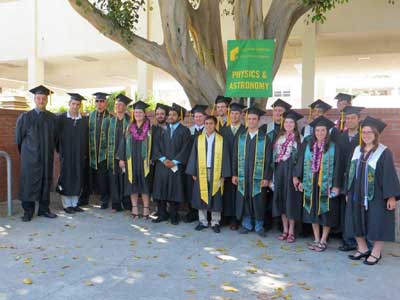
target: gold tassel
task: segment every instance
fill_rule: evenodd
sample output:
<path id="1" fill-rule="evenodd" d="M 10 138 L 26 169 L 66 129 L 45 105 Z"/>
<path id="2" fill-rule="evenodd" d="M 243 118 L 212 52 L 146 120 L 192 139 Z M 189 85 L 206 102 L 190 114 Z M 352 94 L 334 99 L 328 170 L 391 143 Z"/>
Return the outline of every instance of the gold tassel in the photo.
<path id="1" fill-rule="evenodd" d="M 361 132 L 362 129 L 360 124 L 359 129 L 359 143 L 360 147 L 362 143 L 362 130 Z"/>
<path id="2" fill-rule="evenodd" d="M 341 111 L 340 122 L 340 128 L 339 126 L 340 131 L 343 131 L 344 127 L 344 113 L 345 112 Z"/>
<path id="3" fill-rule="evenodd" d="M 281 114 L 280 121 L 280 129 L 282 129 L 283 125 L 283 123 L 284 119 L 282 115 Z"/>
<path id="4" fill-rule="evenodd" d="M 248 111 L 246 111 L 245 116 L 245 125 L 247 129 L 248 126 Z"/>
<path id="5" fill-rule="evenodd" d="M 214 103 L 211 113 L 211 115 L 214 116 L 215 109 L 215 105 Z"/>
<path id="6" fill-rule="evenodd" d="M 183 111 L 181 108 L 180 113 L 180 118 L 182 122 L 183 120 Z"/>
<path id="7" fill-rule="evenodd" d="M 312 118 L 312 109 L 313 108 L 309 107 L 309 112 L 308 121 L 310 122 Z"/>
<path id="8" fill-rule="evenodd" d="M 226 126 L 230 126 L 231 124 L 230 111 L 230 107 L 228 107 L 228 111 L 227 120 Z"/>
<path id="9" fill-rule="evenodd" d="M 115 99 L 114 107 L 114 111 L 116 115 L 117 112 L 117 107 L 116 109 L 117 105 L 117 101 Z"/>
<path id="10" fill-rule="evenodd" d="M 135 121 L 134 120 L 134 111 L 132 108 L 131 113 L 131 122 Z"/>

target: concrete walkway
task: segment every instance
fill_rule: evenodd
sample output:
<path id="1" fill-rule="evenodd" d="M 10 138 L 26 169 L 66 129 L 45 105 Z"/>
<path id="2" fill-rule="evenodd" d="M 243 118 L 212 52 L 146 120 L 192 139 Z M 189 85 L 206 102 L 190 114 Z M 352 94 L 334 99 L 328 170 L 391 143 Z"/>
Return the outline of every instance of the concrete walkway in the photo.
<path id="1" fill-rule="evenodd" d="M 335 300 L 396 299 L 400 292 L 400 244 L 387 244 L 384 257 L 377 266 L 371 267 L 347 259 L 346 254 L 337 251 L 338 241 L 332 241 L 325 253 L 314 253 L 305 248 L 308 240 L 302 239 L 291 245 L 276 240 L 277 232 L 269 232 L 267 238 L 261 240 L 256 234 L 240 235 L 224 227 L 220 235 L 208 230 L 199 233 L 193 230 L 194 224 L 181 224 L 177 226 L 165 223 L 153 224 L 149 221 L 131 219 L 127 213 L 112 214 L 110 210 L 104 211 L 95 206 L 89 206 L 85 212 L 71 216 L 54 209 L 60 216 L 53 220 L 36 217 L 31 223 L 21 223 L 19 213 L 12 218 L 0 217 L 0 300 L 38 299 L 63 300 L 144 299 L 148 300 L 207 299 L 225 300 L 230 299 L 314 299 Z M 5 210 L 3 203 L 0 209 Z"/>

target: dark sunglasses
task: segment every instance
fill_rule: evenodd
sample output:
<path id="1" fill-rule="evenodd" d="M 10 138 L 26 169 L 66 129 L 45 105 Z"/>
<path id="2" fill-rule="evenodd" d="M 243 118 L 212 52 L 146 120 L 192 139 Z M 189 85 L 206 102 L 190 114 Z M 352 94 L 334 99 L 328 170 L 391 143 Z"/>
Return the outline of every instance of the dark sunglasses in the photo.
<path id="1" fill-rule="evenodd" d="M 106 101 L 104 100 L 95 100 L 96 104 L 98 102 L 102 103 Z"/>

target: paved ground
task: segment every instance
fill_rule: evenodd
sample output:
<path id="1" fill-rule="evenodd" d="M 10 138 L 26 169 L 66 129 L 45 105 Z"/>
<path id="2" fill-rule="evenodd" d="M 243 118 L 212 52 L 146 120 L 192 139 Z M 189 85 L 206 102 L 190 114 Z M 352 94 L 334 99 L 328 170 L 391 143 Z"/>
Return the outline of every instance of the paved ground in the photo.
<path id="1" fill-rule="evenodd" d="M 350 261 L 345 254 L 336 251 L 337 242 L 333 241 L 325 253 L 314 253 L 306 249 L 307 240 L 301 239 L 291 245 L 276 240 L 277 232 L 269 232 L 268 237 L 262 240 L 254 234 L 243 236 L 224 228 L 220 235 L 208 230 L 199 233 L 193 230 L 194 225 L 181 223 L 178 227 L 168 224 L 155 224 L 142 220 L 134 221 L 125 213 L 114 214 L 109 211 L 103 211 L 92 205 L 84 213 L 69 216 L 56 209 L 59 218 L 52 220 L 37 217 L 30 223 L 21 223 L 19 211 L 14 217 L 0 217 L 0 300 L 38 299 L 61 300 L 70 299 L 81 300 L 126 299 L 145 300 L 208 299 L 224 300 L 231 299 L 322 299 L 326 300 L 357 299 L 396 299 L 400 291 L 399 279 L 400 271 L 400 244 L 388 244 L 383 259 L 379 265 L 372 267 Z M 5 206 L 1 205 L 0 210 L 4 213 Z"/>

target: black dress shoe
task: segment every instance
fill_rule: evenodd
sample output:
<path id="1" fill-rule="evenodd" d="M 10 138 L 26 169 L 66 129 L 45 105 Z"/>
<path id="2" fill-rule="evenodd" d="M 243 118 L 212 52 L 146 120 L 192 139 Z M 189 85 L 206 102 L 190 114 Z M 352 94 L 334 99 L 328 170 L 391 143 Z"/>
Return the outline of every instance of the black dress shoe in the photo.
<path id="1" fill-rule="evenodd" d="M 102 210 L 108 209 L 109 205 L 107 204 L 101 204 L 101 205 L 100 209 L 104 209 Z"/>
<path id="2" fill-rule="evenodd" d="M 377 257 L 373 255 L 371 254 L 367 257 L 366 258 L 363 263 L 366 265 L 374 265 L 376 264 L 381 260 L 382 256 L 381 254 L 379 257 Z M 371 262 L 367 260 L 370 257 L 374 258 L 374 261 Z"/>
<path id="3" fill-rule="evenodd" d="M 179 223 L 179 218 L 177 217 L 173 218 L 171 218 L 171 224 L 174 225 L 178 225 Z"/>
<path id="4" fill-rule="evenodd" d="M 78 206 L 71 208 L 76 212 L 84 212 L 84 210 Z"/>
<path id="5" fill-rule="evenodd" d="M 220 233 L 221 232 L 220 227 L 220 226 L 221 225 L 217 224 L 211 227 L 212 229 L 215 233 Z"/>
<path id="6" fill-rule="evenodd" d="M 198 221 L 198 215 L 197 211 L 189 211 L 191 212 L 187 213 L 183 220 L 186 223 L 191 223 L 197 221 Z"/>
<path id="7" fill-rule="evenodd" d="M 262 229 L 257 232 L 257 233 L 260 237 L 265 238 L 266 237 L 266 233 L 264 229 Z"/>
<path id="8" fill-rule="evenodd" d="M 52 213 L 49 211 L 45 212 L 38 212 L 38 216 L 42 216 L 44 217 L 54 219 L 52 218 L 57 218 L 57 215 L 53 213 Z"/>
<path id="9" fill-rule="evenodd" d="M 357 252 L 353 255 L 348 255 L 348 258 L 352 260 L 361 260 L 363 258 L 368 258 L 369 255 L 370 257 L 371 251 L 369 251 L 369 250 L 363 253 L 357 250 Z"/>
<path id="10" fill-rule="evenodd" d="M 346 244 L 344 244 L 339 247 L 338 248 L 339 251 L 348 252 L 348 251 L 352 251 L 356 250 L 357 247 L 355 246 L 350 245 Z"/>
<path id="11" fill-rule="evenodd" d="M 152 220 L 152 223 L 159 223 L 167 221 L 169 219 L 166 217 L 162 217 L 158 216 L 157 218 Z"/>
<path id="12" fill-rule="evenodd" d="M 33 214 L 25 213 L 24 214 L 22 218 L 21 217 L 22 222 L 29 222 L 31 221 L 33 216 L 31 215 Z"/>
<path id="13" fill-rule="evenodd" d="M 68 214 L 74 214 L 75 212 L 73 208 L 71 207 L 68 207 L 64 208 L 64 211 Z"/>
<path id="14" fill-rule="evenodd" d="M 199 223 L 195 228 L 196 231 L 202 231 L 202 230 L 207 228 L 207 226 L 206 226 L 201 223 Z"/>

